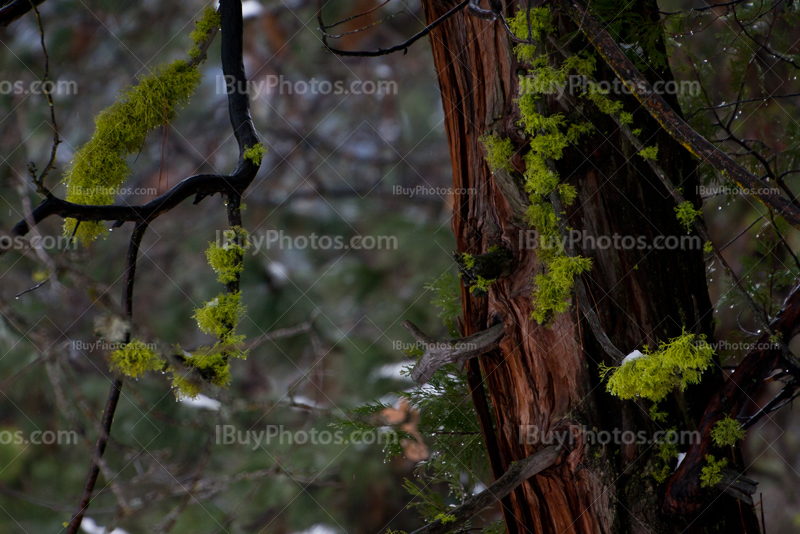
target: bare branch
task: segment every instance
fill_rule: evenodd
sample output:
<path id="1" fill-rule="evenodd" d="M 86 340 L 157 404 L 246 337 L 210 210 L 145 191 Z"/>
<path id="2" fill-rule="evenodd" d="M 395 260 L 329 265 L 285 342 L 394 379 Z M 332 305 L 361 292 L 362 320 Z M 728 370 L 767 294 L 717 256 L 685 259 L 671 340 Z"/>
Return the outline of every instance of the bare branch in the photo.
<path id="1" fill-rule="evenodd" d="M 410 46 L 417 41 L 431 33 L 431 31 L 456 13 L 462 10 L 469 4 L 470 0 L 463 0 L 449 11 L 428 25 L 422 30 L 402 43 L 386 49 L 381 49 L 370 51 L 352 51 L 342 50 L 330 47 L 327 42 L 327 34 L 324 32 L 327 27 L 322 20 L 322 8 L 318 9 L 318 15 L 319 29 L 322 34 L 321 39 L 325 48 L 336 55 L 348 57 L 376 57 L 390 54 L 401 51 L 405 54 Z"/>
<path id="2" fill-rule="evenodd" d="M 581 30 L 619 78 L 649 113 L 655 118 L 665 131 L 678 141 L 694 155 L 709 164 L 724 176 L 731 179 L 765 205 L 773 209 L 795 227 L 800 229 L 800 210 L 787 199 L 780 195 L 762 192 L 769 190 L 768 186 L 760 179 L 742 167 L 688 125 L 653 88 L 643 75 L 639 72 L 596 18 L 591 15 L 580 0 L 567 0 L 563 4 L 578 25 L 582 19 Z"/>
<path id="3" fill-rule="evenodd" d="M 496 348 L 504 334 L 504 326 L 501 322 L 483 331 L 467 337 L 437 341 L 423 333 L 419 328 L 409 321 L 405 321 L 401 324 L 424 348 L 425 352 L 411 372 L 411 378 L 419 385 L 427 383 L 436 371 L 444 365 L 454 363 L 462 364 L 472 358 L 479 356 Z"/>
<path id="4" fill-rule="evenodd" d="M 411 533 L 412 534 L 443 534 L 459 527 L 472 517 L 491 505 L 510 494 L 516 487 L 535 475 L 555 464 L 561 453 L 561 445 L 552 445 L 541 450 L 526 458 L 511 465 L 506 473 L 482 492 L 472 497 L 456 508 L 448 512 L 446 522 L 439 519 Z"/>

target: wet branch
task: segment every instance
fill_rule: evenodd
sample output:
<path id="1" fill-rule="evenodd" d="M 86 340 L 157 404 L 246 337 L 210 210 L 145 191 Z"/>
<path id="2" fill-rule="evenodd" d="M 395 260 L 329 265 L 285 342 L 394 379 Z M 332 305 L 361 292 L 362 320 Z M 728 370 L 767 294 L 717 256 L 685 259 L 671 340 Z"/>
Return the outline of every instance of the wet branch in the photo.
<path id="1" fill-rule="evenodd" d="M 597 19 L 591 15 L 580 0 L 567 0 L 561 4 L 569 13 L 572 18 L 617 76 L 667 133 L 673 137 L 695 156 L 708 163 L 722 175 L 731 179 L 766 206 L 774 210 L 796 228 L 800 228 L 800 210 L 787 199 L 780 195 L 762 192 L 770 189 L 763 181 L 742 167 L 692 128 L 672 110 L 665 100 L 661 97 L 627 57 Z"/>
<path id="2" fill-rule="evenodd" d="M 504 325 L 500 323 L 496 324 L 481 332 L 462 338 L 443 340 L 436 340 L 423 333 L 411 321 L 403 321 L 402 326 L 425 348 L 423 356 L 411 371 L 411 377 L 419 386 L 427 383 L 436 371 L 444 365 L 457 363 L 462 364 L 468 360 L 486 353 L 497 347 L 504 334 Z"/>
<path id="3" fill-rule="evenodd" d="M 482 492 L 468 499 L 464 503 L 448 512 L 446 523 L 439 519 L 430 523 L 424 527 L 412 532 L 411 534 L 443 534 L 459 527 L 472 517 L 491 505 L 510 494 L 515 488 L 530 478 L 556 463 L 561 453 L 561 447 L 557 445 L 552 445 L 541 450 L 526 458 L 511 465 L 506 473 Z"/>

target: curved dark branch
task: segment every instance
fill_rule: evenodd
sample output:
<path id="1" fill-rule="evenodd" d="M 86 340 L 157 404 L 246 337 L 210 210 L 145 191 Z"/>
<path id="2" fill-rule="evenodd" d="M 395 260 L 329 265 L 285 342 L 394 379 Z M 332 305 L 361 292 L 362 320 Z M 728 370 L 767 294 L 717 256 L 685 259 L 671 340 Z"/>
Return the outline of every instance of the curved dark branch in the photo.
<path id="1" fill-rule="evenodd" d="M 318 17 L 319 29 L 322 34 L 321 39 L 325 49 L 337 55 L 347 57 L 376 57 L 390 54 L 401 51 L 405 54 L 410 46 L 417 41 L 431 33 L 436 27 L 455 14 L 463 9 L 469 4 L 470 0 L 464 0 L 450 10 L 428 25 L 422 30 L 404 42 L 386 49 L 380 49 L 372 51 L 350 51 L 333 48 L 328 45 L 325 30 L 327 28 L 322 19 L 322 10 L 318 8 Z"/>
<path id="2" fill-rule="evenodd" d="M 171 210 L 188 198 L 194 196 L 196 205 L 205 197 L 218 193 L 230 195 L 240 194 L 248 188 L 257 174 L 259 166 L 244 157 L 245 150 L 257 144 L 258 138 L 250 113 L 249 95 L 244 89 L 247 83 L 243 61 L 243 27 L 240 1 L 230 0 L 221 2 L 220 9 L 222 20 L 222 62 L 224 74 L 234 81 L 233 88 L 228 95 L 228 105 L 230 120 L 239 148 L 239 158 L 237 167 L 231 175 L 200 174 L 185 179 L 165 193 L 145 204 L 137 206 L 117 205 L 96 206 L 75 204 L 51 195 L 32 211 L 33 224 L 37 224 L 50 216 L 57 215 L 63 218 L 73 218 L 79 221 L 123 221 L 151 222 L 159 216 Z M 27 221 L 19 221 L 12 230 L 12 235 L 27 235 L 29 228 Z"/>
<path id="3" fill-rule="evenodd" d="M 46 0 L 13 0 L 6 5 L 0 8 L 0 26 L 6 27 L 26 14 L 32 9 L 34 4 L 37 6 L 43 3 Z"/>
<path id="4" fill-rule="evenodd" d="M 772 334 L 763 333 L 755 346 L 759 348 L 750 352 L 737 367 L 735 371 L 710 400 L 705 410 L 698 428 L 701 439 L 692 443 L 685 457 L 668 482 L 664 504 L 665 512 L 672 514 L 692 514 L 700 510 L 708 494 L 701 486 L 700 477 L 706 456 L 713 448 L 711 432 L 717 422 L 726 417 L 730 416 L 735 418 L 749 399 L 756 397 L 766 378 L 777 368 L 787 366 L 785 345 L 775 343 Z M 800 286 L 796 286 L 785 301 L 781 310 L 771 322 L 770 329 L 783 340 L 789 340 L 800 332 Z"/>

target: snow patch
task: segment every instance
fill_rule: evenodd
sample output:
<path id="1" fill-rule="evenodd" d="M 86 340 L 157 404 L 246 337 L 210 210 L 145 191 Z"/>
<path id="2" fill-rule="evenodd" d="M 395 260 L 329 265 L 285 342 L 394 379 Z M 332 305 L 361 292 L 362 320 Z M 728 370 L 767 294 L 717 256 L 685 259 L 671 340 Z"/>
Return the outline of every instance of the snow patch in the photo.
<path id="1" fill-rule="evenodd" d="M 621 365 L 624 365 L 629 362 L 642 357 L 646 356 L 638 350 L 635 350 L 630 353 L 622 360 Z"/>
<path id="2" fill-rule="evenodd" d="M 180 402 L 189 406 L 200 409 L 207 409 L 215 411 L 219 411 L 221 406 L 221 402 L 217 400 L 208 397 L 200 393 L 196 398 L 181 397 Z"/>
<path id="3" fill-rule="evenodd" d="M 119 528 L 115 528 L 112 532 L 107 532 L 105 526 L 99 526 L 92 518 L 88 517 L 84 517 L 81 524 L 81 530 L 89 534 L 128 534 L 128 532 Z"/>

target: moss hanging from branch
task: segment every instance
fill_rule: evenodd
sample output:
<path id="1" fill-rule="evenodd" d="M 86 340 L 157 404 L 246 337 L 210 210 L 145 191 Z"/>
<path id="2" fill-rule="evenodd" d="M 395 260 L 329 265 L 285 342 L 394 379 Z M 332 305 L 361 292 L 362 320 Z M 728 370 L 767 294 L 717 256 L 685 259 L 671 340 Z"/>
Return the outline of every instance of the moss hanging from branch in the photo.
<path id="1" fill-rule="evenodd" d="M 575 277 L 591 268 L 591 259 L 567 255 L 559 226 L 560 213 L 556 213 L 549 196 L 556 194 L 564 205 L 572 204 L 578 194 L 574 186 L 562 182 L 553 162 L 560 160 L 567 147 L 578 142 L 581 137 L 592 132 L 593 128 L 588 122 L 571 123 L 560 113 L 546 116 L 540 113 L 540 100 L 543 96 L 563 89 L 570 71 L 591 72 L 594 68 L 594 59 L 586 56 L 575 56 L 556 67 L 550 66 L 546 55 L 537 53 L 535 46 L 520 44 L 514 48 L 519 59 L 528 61 L 531 66 L 526 75 L 520 78 L 520 96 L 517 102 L 521 118 L 519 124 L 529 136 L 529 149 L 525 155 L 525 187 L 531 202 L 526 219 L 539 233 L 541 246 L 536 252 L 544 267 L 544 272 L 534 278 L 533 306 L 532 317 L 539 323 L 548 324 L 555 315 L 568 310 Z M 530 26 L 533 39 L 538 40 L 553 29 L 548 8 L 542 7 L 531 11 Z M 509 23 L 517 37 L 527 38 L 529 31 L 527 10 L 521 10 Z"/>
<path id="2" fill-rule="evenodd" d="M 677 387 L 683 391 L 688 385 L 699 383 L 703 372 L 711 365 L 714 352 L 703 335 L 696 336 L 690 333 L 683 334 L 666 342 L 661 342 L 657 350 L 652 352 L 646 347 L 640 352 L 628 356 L 619 367 L 607 367 L 601 364 L 601 377 L 608 378 L 607 389 L 610 393 L 623 399 L 644 398 L 657 402 L 662 400 Z"/>
<path id="3" fill-rule="evenodd" d="M 148 371 L 158 371 L 164 368 L 165 362 L 163 358 L 149 347 L 150 346 L 137 339 L 133 339 L 122 347 L 113 351 L 110 356 L 110 368 L 131 378 L 136 378 Z"/>
<path id="4" fill-rule="evenodd" d="M 175 118 L 177 108 L 187 105 L 191 96 L 202 77 L 196 63 L 183 60 L 178 60 L 155 68 L 152 73 L 139 77 L 137 83 L 122 90 L 116 102 L 99 114 L 95 120 L 95 131 L 90 140 L 77 150 L 66 171 L 64 179 L 67 187 L 67 200 L 76 204 L 93 205 L 108 205 L 112 204 L 119 188 L 131 173 L 125 158 L 140 152 L 148 133 L 169 123 Z M 87 245 L 107 231 L 101 222 L 85 221 L 78 225 L 76 220 L 70 218 L 65 221 L 64 231 L 67 236 L 75 233 L 76 240 Z M 200 47 L 211 31 L 220 21 L 219 16 L 213 9 L 207 8 L 191 35 L 194 45 L 189 54 L 190 58 L 197 58 L 202 54 Z"/>

